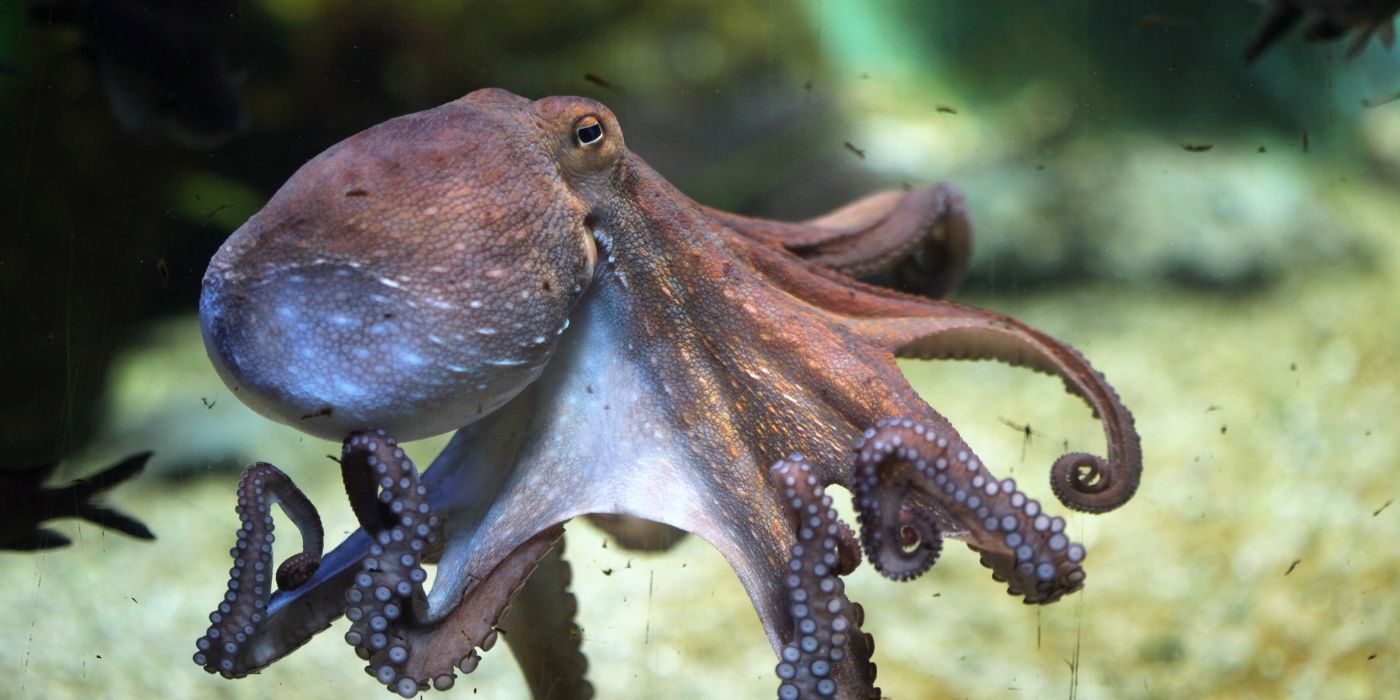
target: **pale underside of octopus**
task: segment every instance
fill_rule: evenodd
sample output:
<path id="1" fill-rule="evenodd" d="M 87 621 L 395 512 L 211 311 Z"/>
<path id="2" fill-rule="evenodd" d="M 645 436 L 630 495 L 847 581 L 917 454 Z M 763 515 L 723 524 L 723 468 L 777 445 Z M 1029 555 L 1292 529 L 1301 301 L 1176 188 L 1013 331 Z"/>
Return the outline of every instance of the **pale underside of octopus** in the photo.
<path id="1" fill-rule="evenodd" d="M 1137 489 L 1142 457 L 1131 415 L 1099 374 L 1074 350 L 1008 317 L 933 298 L 959 282 L 970 252 L 970 229 L 959 194 L 947 187 L 875 194 L 808 222 L 780 224 L 697 206 L 626 149 L 616 119 L 603 105 L 581 98 L 528 99 L 484 89 L 445 106 L 385 122 L 342 142 L 305 165 L 216 255 L 205 278 L 200 317 L 212 361 L 240 398 L 265 415 L 321 437 L 343 440 L 341 466 L 360 529 L 323 558 L 316 510 L 275 466 L 250 466 L 239 486 L 240 533 L 229 587 L 194 658 L 210 672 L 240 678 L 287 655 L 343 613 L 352 623 L 346 637 L 377 680 L 406 697 L 472 670 L 508 624 L 506 638 L 536 697 L 589 697 L 566 564 L 556 543 L 569 519 L 587 515 L 626 546 L 659 549 L 692 532 L 717 548 L 737 572 L 779 657 L 780 697 L 868 697 L 874 690 L 873 644 L 840 580 L 865 557 L 889 579 L 911 580 L 933 565 L 945 536 L 967 541 L 996 578 L 1028 603 L 1049 603 L 1082 586 L 1084 549 L 1010 479 L 996 479 L 948 422 L 912 391 L 895 358 L 996 359 L 1056 375 L 1103 421 L 1108 455 L 1065 454 L 1051 468 L 1052 490 L 1071 509 L 1100 513 L 1123 505 Z M 272 572 L 272 504 L 279 502 L 302 533 L 303 550 Z M 455 437 L 420 478 L 398 443 L 456 429 Z M 860 520 L 858 536 L 836 518 L 824 489 L 832 483 L 850 488 Z M 884 271 L 925 297 L 862 284 L 853 278 Z M 439 567 L 429 592 L 423 563 Z"/>

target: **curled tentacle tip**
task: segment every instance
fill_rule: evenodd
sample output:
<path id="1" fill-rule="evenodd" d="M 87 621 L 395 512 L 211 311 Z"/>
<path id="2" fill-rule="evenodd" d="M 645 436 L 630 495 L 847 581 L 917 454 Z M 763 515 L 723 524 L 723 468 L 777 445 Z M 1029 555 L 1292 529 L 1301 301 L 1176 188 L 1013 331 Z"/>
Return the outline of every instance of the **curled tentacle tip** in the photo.
<path id="1" fill-rule="evenodd" d="M 906 418 L 882 419 L 858 441 L 850 484 L 860 524 L 860 540 L 867 557 L 878 572 L 890 580 L 907 581 L 922 575 L 936 562 L 942 548 L 942 537 L 932 514 L 905 501 L 912 483 L 933 478 L 947 480 L 949 441 L 929 427 Z M 978 469 L 975 458 L 964 452 L 957 457 L 966 469 Z"/>
<path id="2" fill-rule="evenodd" d="M 1130 480 L 1116 477 L 1119 469 L 1103 458 L 1096 455 L 1080 452 L 1073 452 L 1061 455 L 1051 467 L 1051 484 L 1053 492 L 1064 505 L 1078 511 L 1097 514 L 1113 510 L 1125 504 L 1135 493 L 1137 484 Z"/>
<path id="3" fill-rule="evenodd" d="M 928 513 L 920 510 L 905 507 L 899 509 L 898 520 L 892 527 L 871 530 L 864 540 L 866 552 L 877 572 L 889 579 L 896 581 L 907 581 L 920 577 L 935 564 L 942 550 L 942 538 L 936 524 Z"/>
<path id="4" fill-rule="evenodd" d="M 299 553 L 287 559 L 278 567 L 275 577 L 280 590 L 290 590 L 300 587 L 310 580 L 319 569 L 321 561 L 304 553 Z"/>

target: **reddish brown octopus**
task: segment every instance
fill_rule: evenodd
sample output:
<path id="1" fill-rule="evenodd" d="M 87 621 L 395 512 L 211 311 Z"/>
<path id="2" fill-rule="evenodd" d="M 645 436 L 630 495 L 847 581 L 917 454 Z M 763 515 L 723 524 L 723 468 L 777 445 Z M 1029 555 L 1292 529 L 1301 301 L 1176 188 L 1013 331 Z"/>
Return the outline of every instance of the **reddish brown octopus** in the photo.
<path id="1" fill-rule="evenodd" d="M 565 522 L 586 515 L 627 546 L 660 549 L 693 532 L 718 549 L 738 573 L 777 654 L 780 698 L 873 696 L 873 643 L 840 578 L 865 558 L 892 580 L 915 578 L 934 564 L 944 536 L 966 540 L 997 579 L 1028 603 L 1049 603 L 1082 586 L 1084 549 L 1011 480 L 995 478 L 949 423 L 914 393 L 894 359 L 996 359 L 1056 375 L 1102 419 L 1108 456 L 1068 453 L 1051 466 L 1052 491 L 1069 508 L 1098 514 L 1124 504 L 1138 488 L 1142 457 L 1131 415 L 1101 376 L 1074 350 L 1008 316 L 856 282 L 853 276 L 889 272 L 933 297 L 957 284 L 968 262 L 970 229 L 960 196 L 948 186 L 873 195 L 803 224 L 752 219 L 696 205 L 626 149 L 619 123 L 604 105 L 578 97 L 525 98 L 489 88 L 437 108 L 387 121 L 337 144 L 308 163 L 217 252 L 204 279 L 200 316 L 210 358 L 241 399 L 269 418 L 342 443 L 341 469 L 360 529 L 323 558 L 317 511 L 282 472 L 263 462 L 250 467 L 239 486 L 240 529 L 228 589 L 194 658 L 205 669 L 233 679 L 263 669 L 345 614 L 348 640 L 377 680 L 407 698 L 431 686 L 444 690 L 504 636 L 537 697 L 590 697 L 559 538 Z M 280 503 L 303 534 L 303 550 L 273 571 L 271 504 Z M 452 430 L 457 434 L 421 477 L 397 443 Z M 850 488 L 860 520 L 857 535 L 831 511 L 830 483 Z M 425 561 L 438 564 L 433 588 L 425 590 Z"/>

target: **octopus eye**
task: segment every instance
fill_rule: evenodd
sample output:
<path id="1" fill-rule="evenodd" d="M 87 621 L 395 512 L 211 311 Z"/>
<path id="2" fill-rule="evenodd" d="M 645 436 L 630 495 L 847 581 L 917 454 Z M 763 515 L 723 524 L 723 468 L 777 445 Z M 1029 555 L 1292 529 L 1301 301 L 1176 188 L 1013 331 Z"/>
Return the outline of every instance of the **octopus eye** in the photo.
<path id="1" fill-rule="evenodd" d="M 577 140 L 580 146 L 588 147 L 596 145 L 602 141 L 604 134 L 603 128 L 596 117 L 590 115 L 582 118 L 577 122 L 575 127 Z"/>

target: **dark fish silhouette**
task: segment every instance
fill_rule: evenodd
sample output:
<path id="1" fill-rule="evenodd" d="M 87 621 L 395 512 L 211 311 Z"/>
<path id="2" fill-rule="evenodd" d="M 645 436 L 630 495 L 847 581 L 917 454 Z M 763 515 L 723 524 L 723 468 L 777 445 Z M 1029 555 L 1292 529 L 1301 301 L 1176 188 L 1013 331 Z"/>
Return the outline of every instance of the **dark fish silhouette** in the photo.
<path id="1" fill-rule="evenodd" d="M 29 0 L 29 14 L 36 23 L 72 26 L 82 31 L 84 52 L 91 58 L 118 122 L 129 132 L 143 137 L 163 139 L 191 149 L 215 148 L 246 129 L 244 103 L 236 79 L 219 47 L 216 24 L 232 15 L 233 5 L 223 0 Z"/>
<path id="2" fill-rule="evenodd" d="M 71 542 L 65 535 L 39 526 L 47 521 L 67 517 L 76 517 L 139 539 L 152 540 L 156 538 L 143 523 L 116 510 L 100 505 L 96 501 L 104 492 L 141 472 L 152 453 L 143 452 L 128 457 L 117 464 L 88 478 L 75 481 L 67 486 L 55 488 L 45 487 L 44 483 L 52 474 L 56 465 L 52 464 L 32 469 L 0 469 L 0 549 L 27 551 L 63 547 Z"/>
<path id="3" fill-rule="evenodd" d="M 1378 35 L 1380 43 L 1388 49 L 1393 47 L 1395 40 L 1394 16 L 1400 11 L 1400 0 L 1272 0 L 1273 10 L 1254 37 L 1246 46 L 1245 59 L 1251 63 L 1311 12 L 1316 18 L 1305 32 L 1305 39 L 1311 41 L 1334 41 L 1359 28 L 1360 32 L 1348 50 L 1347 57 L 1352 59 L 1364 49 L 1373 35 Z"/>

